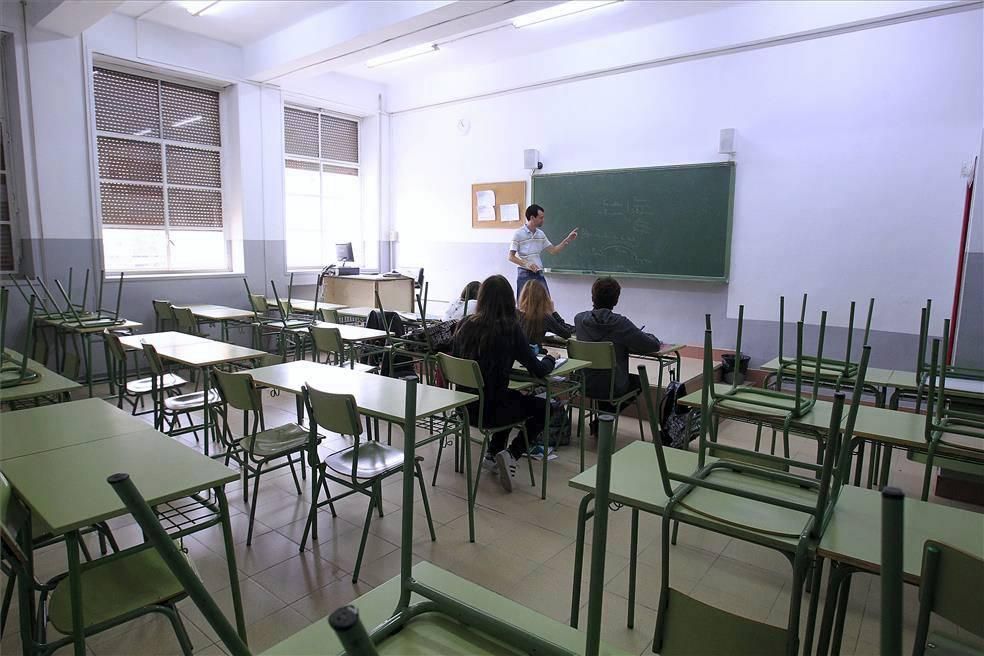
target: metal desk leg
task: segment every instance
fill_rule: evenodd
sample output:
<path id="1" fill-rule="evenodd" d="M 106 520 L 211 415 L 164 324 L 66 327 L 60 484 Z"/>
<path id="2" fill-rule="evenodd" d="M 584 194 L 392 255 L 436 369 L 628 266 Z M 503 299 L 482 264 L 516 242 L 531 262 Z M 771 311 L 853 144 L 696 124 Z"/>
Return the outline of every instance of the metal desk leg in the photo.
<path id="1" fill-rule="evenodd" d="M 545 392 L 546 407 L 545 408 L 545 422 L 541 433 L 542 455 L 541 497 L 542 501 L 546 499 L 547 481 L 547 474 L 549 443 L 549 433 L 551 409 L 551 393 L 549 377 L 546 381 Z M 529 453 L 526 457 L 531 457 Z"/>
<path id="2" fill-rule="evenodd" d="M 80 551 L 79 544 L 81 538 L 79 533 L 76 529 L 66 535 L 66 542 L 69 572 L 70 593 L 72 610 L 74 651 L 75 656 L 86 656 L 81 579 Z"/>
<path id="3" fill-rule="evenodd" d="M 465 465 L 468 511 L 469 533 L 469 541 L 475 543 L 474 509 L 475 503 L 475 491 L 472 483 L 473 477 L 472 469 L 471 450 L 470 428 L 467 412 L 465 412 L 463 428 L 462 432 L 464 445 L 463 446 Z"/>
<path id="4" fill-rule="evenodd" d="M 201 368 L 202 372 L 202 384 L 204 393 L 203 402 L 203 450 L 205 456 L 209 456 L 209 443 L 211 438 L 210 427 L 210 404 L 209 400 L 210 386 L 210 368 L 206 366 Z"/>
<path id="5" fill-rule="evenodd" d="M 86 356 L 86 375 L 89 399 L 93 397 L 93 375 L 92 366 L 93 368 L 91 341 L 91 334 L 85 333 L 82 337 L 84 344 Z"/>
<path id="6" fill-rule="evenodd" d="M 812 581 L 811 580 L 809 590 L 811 597 L 807 617 L 807 625 L 805 631 L 804 639 L 801 649 L 802 653 L 808 656 L 811 652 L 816 623 L 823 569 L 823 558 L 816 556 L 814 563 Z"/>
<path id="7" fill-rule="evenodd" d="M 631 629 L 634 628 L 634 612 L 636 585 L 636 580 L 638 541 L 639 510 L 632 507 L 631 516 L 630 557 L 629 570 L 628 610 L 627 615 L 627 627 Z"/>
<path id="8" fill-rule="evenodd" d="M 583 560 L 586 526 L 587 521 L 594 513 L 588 511 L 588 506 L 594 498 L 594 494 L 588 493 L 582 499 L 579 505 L 578 514 L 574 564 L 570 626 L 576 629 L 578 625 L 579 617 L 581 585 L 583 568 Z"/>
<path id="9" fill-rule="evenodd" d="M 18 601 L 20 633 L 23 656 L 33 656 L 31 645 L 35 637 L 34 634 L 35 600 L 31 582 L 27 576 L 19 576 L 17 580 L 18 588 Z M 29 562 L 30 571 L 33 571 L 33 552 L 31 518 L 29 513 L 24 528 L 18 538 L 22 550 Z"/>
<path id="10" fill-rule="evenodd" d="M 843 564 L 832 562 L 820 629 L 816 654 L 820 656 L 826 656 L 831 640 L 832 632 L 839 630 L 842 634 L 844 615 L 846 609 L 849 593 L 852 568 Z M 836 634 L 833 653 L 836 654 L 839 650 L 841 636 Z M 837 628 L 835 628 L 835 611 L 838 616 Z"/>
<path id="11" fill-rule="evenodd" d="M 579 383 L 579 408 L 578 431 L 578 437 L 580 453 L 580 471 L 583 472 L 585 468 L 585 421 L 584 423 L 585 415 L 584 403 L 585 395 L 585 389 L 584 376 L 581 375 Z"/>
<path id="12" fill-rule="evenodd" d="M 883 488 L 888 485 L 890 475 L 892 454 L 892 445 L 888 444 L 884 444 L 881 464 L 881 468 L 879 474 L 878 485 L 879 489 Z"/>
<path id="13" fill-rule="evenodd" d="M 225 548 L 236 622 L 237 630 L 241 639 L 247 644 L 247 634 L 241 593 L 236 562 L 234 543 L 231 527 L 228 504 L 224 490 L 224 486 L 217 486 L 215 491 L 219 506 Z M 206 442 L 208 437 L 206 432 Z"/>

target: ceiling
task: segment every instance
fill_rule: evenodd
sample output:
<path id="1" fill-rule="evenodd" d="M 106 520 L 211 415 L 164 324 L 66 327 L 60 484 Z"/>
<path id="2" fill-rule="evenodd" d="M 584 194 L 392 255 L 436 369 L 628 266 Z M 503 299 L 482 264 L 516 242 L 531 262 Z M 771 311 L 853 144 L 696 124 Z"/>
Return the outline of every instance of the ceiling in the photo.
<path id="1" fill-rule="evenodd" d="M 193 15 L 180 5 L 170 0 L 127 0 L 114 11 L 128 16 L 168 26 L 183 31 L 195 33 L 239 46 L 244 46 L 330 8 L 343 4 L 345 0 L 224 0 L 198 17 Z"/>

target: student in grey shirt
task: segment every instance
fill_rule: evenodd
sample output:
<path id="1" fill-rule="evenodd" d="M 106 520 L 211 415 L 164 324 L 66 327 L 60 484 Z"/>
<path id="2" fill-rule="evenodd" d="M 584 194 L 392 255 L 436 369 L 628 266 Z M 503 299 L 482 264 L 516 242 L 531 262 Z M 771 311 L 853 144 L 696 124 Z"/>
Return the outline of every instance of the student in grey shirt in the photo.
<path id="1" fill-rule="evenodd" d="M 545 221 L 545 211 L 541 206 L 534 204 L 525 209 L 526 222 L 525 226 L 515 231 L 511 242 L 508 259 L 519 267 L 517 274 L 516 294 L 517 300 L 525 284 L 530 280 L 538 280 L 549 290 L 546 280 L 542 272 L 543 268 L 541 253 L 545 252 L 552 255 L 560 252 L 572 241 L 577 238 L 578 227 L 574 229 L 557 245 L 552 244 L 541 228 Z"/>

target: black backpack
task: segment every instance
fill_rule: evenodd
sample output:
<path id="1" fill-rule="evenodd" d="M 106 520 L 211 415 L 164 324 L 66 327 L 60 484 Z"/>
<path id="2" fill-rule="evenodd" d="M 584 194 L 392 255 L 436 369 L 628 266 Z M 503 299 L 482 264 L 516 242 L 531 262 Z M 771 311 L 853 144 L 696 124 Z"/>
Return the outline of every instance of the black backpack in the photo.
<path id="1" fill-rule="evenodd" d="M 664 446 L 686 449 L 689 443 L 699 433 L 699 413 L 680 404 L 678 400 L 687 395 L 685 384 L 678 381 L 671 381 L 668 385 L 659 409 L 661 429 L 661 439 Z M 687 431 L 688 417 L 690 421 L 690 432 Z"/>
<path id="2" fill-rule="evenodd" d="M 566 446 L 570 444 L 572 429 L 572 421 L 563 402 L 556 400 L 551 400 L 550 424 L 547 430 L 548 436 L 548 447 Z M 543 433 L 537 436 L 531 445 L 536 444 L 543 445 Z"/>

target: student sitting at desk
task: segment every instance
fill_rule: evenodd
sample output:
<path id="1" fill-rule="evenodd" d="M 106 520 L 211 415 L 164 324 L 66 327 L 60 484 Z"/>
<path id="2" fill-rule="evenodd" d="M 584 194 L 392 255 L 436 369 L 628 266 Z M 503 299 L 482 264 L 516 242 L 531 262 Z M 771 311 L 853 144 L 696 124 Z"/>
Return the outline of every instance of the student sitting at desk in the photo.
<path id="1" fill-rule="evenodd" d="M 603 277 L 593 283 L 591 291 L 593 310 L 579 313 L 575 318 L 575 335 L 578 340 L 588 342 L 613 342 L 615 351 L 615 366 L 613 374 L 615 378 L 614 396 L 620 396 L 633 389 L 640 389 L 639 375 L 629 373 L 628 361 L 629 353 L 646 354 L 658 351 L 662 347 L 659 339 L 637 327 L 628 318 L 613 311 L 618 302 L 621 288 L 615 278 Z M 587 396 L 594 398 L 609 398 L 610 373 L 602 371 L 587 371 L 585 383 Z M 599 410 L 611 412 L 615 409 L 607 404 L 599 403 Z M 591 433 L 596 434 L 596 420 L 591 423 Z"/>
<path id="2" fill-rule="evenodd" d="M 530 344 L 541 345 L 544 339 L 545 333 L 550 332 L 564 339 L 570 338 L 573 332 L 573 327 L 567 324 L 559 314 L 555 311 L 553 303 L 546 289 L 539 281 L 531 280 L 524 286 L 519 299 L 519 315 L 520 323 Z"/>
<path id="3" fill-rule="evenodd" d="M 481 425 L 491 427 L 503 425 L 525 419 L 528 440 L 533 441 L 544 428 L 545 399 L 509 389 L 509 380 L 514 361 L 519 361 L 533 376 L 544 377 L 554 369 L 554 358 L 548 354 L 541 360 L 535 356 L 519 324 L 512 287 L 502 275 L 493 275 L 484 281 L 479 290 L 475 312 L 464 319 L 455 335 L 453 353 L 455 357 L 477 361 L 484 381 L 484 414 Z M 524 453 L 525 445 L 519 432 L 507 448 L 508 430 L 494 434 L 491 438 L 488 451 L 494 459 L 498 469 L 500 483 L 507 492 L 511 492 L 518 458 Z M 478 410 L 477 403 L 468 408 L 473 417 Z"/>
<path id="4" fill-rule="evenodd" d="M 480 282 L 476 280 L 468 283 L 463 289 L 459 298 L 451 303 L 446 310 L 443 317 L 443 321 L 460 320 L 464 318 L 466 310 L 466 305 L 471 306 L 467 309 L 473 310 L 480 286 Z"/>

